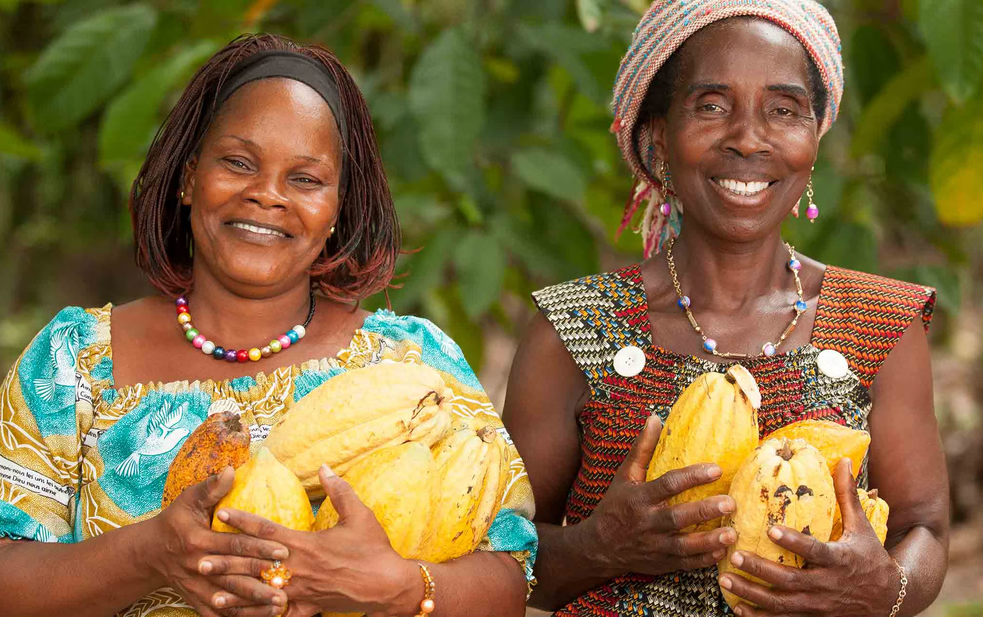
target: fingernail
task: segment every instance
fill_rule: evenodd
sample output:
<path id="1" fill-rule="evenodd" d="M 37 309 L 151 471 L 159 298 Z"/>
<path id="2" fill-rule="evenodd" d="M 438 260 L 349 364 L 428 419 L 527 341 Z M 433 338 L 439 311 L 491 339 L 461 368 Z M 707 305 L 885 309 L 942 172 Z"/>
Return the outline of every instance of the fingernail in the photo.
<path id="1" fill-rule="evenodd" d="M 707 475 L 712 479 L 717 479 L 722 475 L 722 471 L 720 467 L 715 465 L 711 465 L 707 470 Z"/>
<path id="2" fill-rule="evenodd" d="M 275 549 L 272 553 L 273 559 L 280 560 L 286 560 L 289 556 L 289 550 L 280 548 L 282 549 Z"/>
<path id="3" fill-rule="evenodd" d="M 207 561 L 201 561 L 199 565 L 199 569 L 200 573 L 205 574 L 209 574 L 213 570 L 213 566 L 211 562 L 206 560 Z"/>
<path id="4" fill-rule="evenodd" d="M 783 536 L 782 532 L 778 528 L 774 527 L 768 531 L 770 539 L 777 541 L 780 540 Z"/>
<path id="5" fill-rule="evenodd" d="M 220 608 L 225 606 L 226 604 L 226 599 L 223 595 L 219 595 L 215 597 L 213 602 L 216 607 Z"/>
<path id="6" fill-rule="evenodd" d="M 321 464 L 321 472 L 327 477 L 335 477 L 337 474 L 326 464 Z"/>
<path id="7" fill-rule="evenodd" d="M 736 552 L 732 554 L 730 560 L 735 566 L 739 567 L 743 564 L 744 560 L 743 556 L 740 553 Z"/>
<path id="8" fill-rule="evenodd" d="M 727 499 L 720 502 L 719 506 L 719 511 L 724 514 L 728 514 L 733 512 L 735 508 L 734 502 L 730 499 Z"/>
<path id="9" fill-rule="evenodd" d="M 712 554 L 715 560 L 718 561 L 722 560 L 726 555 L 726 550 L 718 550 L 713 553 Z"/>
<path id="10" fill-rule="evenodd" d="M 216 516 L 219 520 L 223 522 L 227 522 L 229 519 L 229 513 L 225 510 L 219 510 Z"/>
<path id="11" fill-rule="evenodd" d="M 719 583 L 721 587 L 728 590 L 732 588 L 732 583 L 729 577 L 724 576 L 720 578 Z"/>
<path id="12" fill-rule="evenodd" d="M 847 466 L 852 476 L 853 471 L 852 464 L 852 459 L 847 458 Z"/>
<path id="13" fill-rule="evenodd" d="M 729 531 L 723 533 L 720 538 L 721 542 L 729 545 L 735 543 L 737 539 L 735 532 Z"/>
<path id="14" fill-rule="evenodd" d="M 734 610 L 735 614 L 739 615 L 737 616 L 743 615 L 744 611 L 744 608 L 740 605 L 738 605 Z"/>

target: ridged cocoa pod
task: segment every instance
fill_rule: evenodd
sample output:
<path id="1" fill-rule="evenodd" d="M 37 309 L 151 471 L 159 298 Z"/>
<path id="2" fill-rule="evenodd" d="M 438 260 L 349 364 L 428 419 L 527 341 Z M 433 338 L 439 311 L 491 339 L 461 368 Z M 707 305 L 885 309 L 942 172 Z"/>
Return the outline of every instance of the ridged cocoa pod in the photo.
<path id="1" fill-rule="evenodd" d="M 866 491 L 862 489 L 857 489 L 859 499 L 865 515 L 882 545 L 885 543 L 887 534 L 887 523 L 889 515 L 889 505 L 879 497 L 877 489 Z M 833 529 L 829 541 L 838 541 L 842 536 L 843 528 L 841 511 L 837 505 L 834 517 Z"/>
<path id="2" fill-rule="evenodd" d="M 212 522 L 212 529 L 219 532 L 240 533 L 237 529 L 218 519 L 217 512 L 223 508 L 235 509 L 251 513 L 297 531 L 310 531 L 314 521 L 312 508 L 300 480 L 264 447 L 244 465 L 236 470 L 232 488 L 217 504 Z"/>
<path id="3" fill-rule="evenodd" d="M 823 456 L 817 449 L 800 439 L 790 441 L 783 438 L 766 440 L 742 464 L 734 477 L 729 494 L 736 501 L 736 511 L 725 519 L 724 524 L 735 529 L 738 536 L 737 543 L 728 548 L 727 556 L 718 563 L 719 571 L 743 577 L 761 584 L 767 584 L 734 566 L 730 560 L 735 551 L 751 552 L 779 564 L 800 568 L 805 564 L 802 557 L 772 542 L 767 534 L 770 528 L 776 525 L 792 528 L 824 542 L 830 538 L 836 501 L 832 479 Z M 726 589 L 720 589 L 731 608 L 742 602 L 751 603 L 736 596 Z"/>
<path id="4" fill-rule="evenodd" d="M 242 424 L 239 415 L 233 412 L 223 412 L 208 417 L 185 441 L 170 466 L 164 489 L 161 507 L 166 508 L 187 487 L 197 484 L 231 466 L 237 468 L 244 464 L 249 458 L 250 435 L 247 427 Z"/>
<path id="5" fill-rule="evenodd" d="M 672 470 L 700 463 L 716 463 L 722 470 L 722 476 L 714 482 L 689 489 L 667 500 L 668 505 L 678 505 L 697 501 L 718 495 L 727 494 L 737 469 L 758 444 L 757 410 L 761 403 L 760 393 L 753 377 L 742 365 L 734 364 L 725 374 L 709 373 L 700 376 L 684 390 L 670 411 L 646 475 L 646 481 L 651 481 Z M 684 532 L 709 531 L 720 526 L 720 518 L 689 527 Z"/>
<path id="6" fill-rule="evenodd" d="M 852 462 L 852 472 L 855 479 L 859 474 L 870 443 L 870 434 L 865 431 L 852 429 L 831 421 L 806 420 L 787 425 L 771 433 L 766 439 L 774 439 L 786 438 L 790 440 L 802 439 L 819 450 L 825 458 L 831 474 L 833 474 L 837 465 L 842 458 L 850 458 Z"/>

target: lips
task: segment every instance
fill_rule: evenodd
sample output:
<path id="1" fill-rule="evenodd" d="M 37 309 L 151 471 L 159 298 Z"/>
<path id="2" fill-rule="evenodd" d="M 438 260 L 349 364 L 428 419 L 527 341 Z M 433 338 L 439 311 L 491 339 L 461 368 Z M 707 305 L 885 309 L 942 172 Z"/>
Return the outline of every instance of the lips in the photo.
<path id="1" fill-rule="evenodd" d="M 282 238 L 288 238 L 293 237 L 281 228 L 273 226 L 266 225 L 251 221 L 236 220 L 226 223 L 226 225 L 252 233 L 260 235 L 264 235 Z"/>

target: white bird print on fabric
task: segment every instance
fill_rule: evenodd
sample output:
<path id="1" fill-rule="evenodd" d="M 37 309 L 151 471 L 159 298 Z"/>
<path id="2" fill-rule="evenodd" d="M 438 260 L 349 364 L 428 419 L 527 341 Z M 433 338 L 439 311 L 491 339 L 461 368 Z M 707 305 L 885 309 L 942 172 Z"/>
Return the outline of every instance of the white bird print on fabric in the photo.
<path id="1" fill-rule="evenodd" d="M 166 453 L 175 448 L 182 439 L 191 432 L 185 428 L 175 428 L 182 418 L 184 413 L 188 408 L 187 402 L 172 410 L 170 401 L 164 401 L 162 405 L 151 417 L 147 426 L 148 437 L 140 447 L 115 468 L 116 473 L 125 478 L 133 477 L 139 474 L 141 457 L 158 455 Z"/>
<path id="2" fill-rule="evenodd" d="M 74 388 L 76 379 L 75 370 L 76 359 L 79 350 L 80 340 L 78 329 L 78 324 L 72 323 L 53 330 L 50 340 L 51 377 L 35 379 L 34 385 L 37 395 L 44 401 L 49 403 L 54 400 L 55 386 L 66 386 Z"/>

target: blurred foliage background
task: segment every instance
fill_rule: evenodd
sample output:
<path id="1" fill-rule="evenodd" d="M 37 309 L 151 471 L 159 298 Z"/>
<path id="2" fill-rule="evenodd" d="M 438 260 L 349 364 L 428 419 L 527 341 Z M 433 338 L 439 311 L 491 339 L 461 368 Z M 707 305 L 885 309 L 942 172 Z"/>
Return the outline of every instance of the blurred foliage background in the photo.
<path id="1" fill-rule="evenodd" d="M 5 370 L 37 330 L 62 306 L 122 303 L 151 291 L 132 263 L 132 240 L 125 198 L 150 140 L 192 73 L 212 53 L 241 32 L 270 31 L 331 47 L 355 75 L 371 107 L 408 249 L 424 248 L 402 259 L 403 287 L 389 293 L 395 310 L 428 316 L 459 341 L 496 401 L 500 402 L 515 341 L 532 310 L 527 294 L 545 285 L 639 260 L 641 243 L 635 234 L 613 237 L 632 183 L 610 133 L 610 87 L 645 0 L 290 0 L 0 1 L 0 369 Z M 939 419 L 949 460 L 957 534 L 943 615 L 983 615 L 983 535 L 983 225 L 983 0 L 828 0 L 844 41 L 847 87 L 840 120 L 823 142 L 814 182 L 821 216 L 816 225 L 790 220 L 785 235 L 800 251 L 828 263 L 937 286 L 940 300 L 932 336 Z M 369 308 L 386 304 L 382 297 L 369 300 Z"/>

